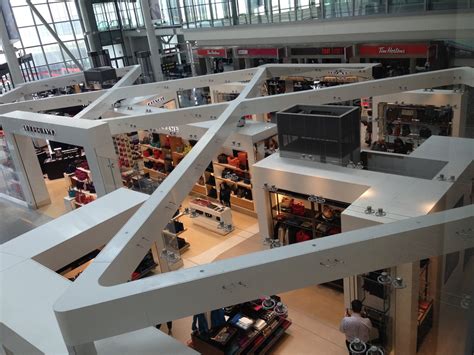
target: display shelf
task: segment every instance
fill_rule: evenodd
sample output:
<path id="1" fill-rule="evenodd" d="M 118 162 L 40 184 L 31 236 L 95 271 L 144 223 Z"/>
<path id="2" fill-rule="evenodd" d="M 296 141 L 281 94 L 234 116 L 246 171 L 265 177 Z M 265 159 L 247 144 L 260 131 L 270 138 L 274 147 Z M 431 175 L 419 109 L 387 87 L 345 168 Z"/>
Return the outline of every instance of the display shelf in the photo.
<path id="1" fill-rule="evenodd" d="M 145 167 L 143 168 L 144 172 L 145 172 L 149 174 L 151 178 L 155 177 L 156 178 L 165 178 L 169 175 L 165 173 L 164 173 L 151 169 Z"/>
<path id="2" fill-rule="evenodd" d="M 452 124 L 451 122 L 443 124 L 434 123 L 424 122 L 414 120 L 408 121 L 399 120 L 396 120 L 392 121 L 386 123 L 388 124 L 392 124 L 411 125 L 417 126 L 419 125 L 423 126 L 436 127 L 440 127 L 447 128 L 452 126 Z"/>
<path id="3" fill-rule="evenodd" d="M 77 192 L 92 196 L 97 197 L 97 194 L 95 193 L 90 192 L 87 190 L 81 190 L 75 187 L 73 187 L 73 190 Z"/>
<path id="4" fill-rule="evenodd" d="M 236 182 L 229 179 L 223 178 L 224 177 L 215 176 L 215 179 L 221 180 L 226 182 L 227 183 L 236 185 L 249 189 L 253 188 L 251 184 L 246 184 L 242 182 L 238 181 Z"/>
<path id="5" fill-rule="evenodd" d="M 147 149 L 149 148 L 153 150 L 153 149 L 162 151 L 163 150 L 170 150 L 170 148 L 166 148 L 156 147 L 149 144 L 146 144 L 140 143 L 141 147 L 146 149 L 142 149 L 142 151 Z"/>
<path id="6" fill-rule="evenodd" d="M 152 161 L 158 163 L 165 164 L 165 161 L 162 159 L 158 159 L 151 157 L 145 157 L 144 155 L 143 159 L 145 160 Z"/>
<path id="7" fill-rule="evenodd" d="M 222 163 L 214 162 L 212 163 L 218 166 L 222 166 L 220 167 L 226 168 L 240 172 L 245 173 L 250 175 L 250 172 L 248 170 L 244 170 L 236 167 L 232 165 Z"/>
<path id="8" fill-rule="evenodd" d="M 235 205 L 249 210 L 252 211 L 254 211 L 254 204 L 252 200 L 244 199 L 246 198 L 241 198 L 232 194 L 231 193 L 230 199 L 231 205 Z"/>
<path id="9" fill-rule="evenodd" d="M 261 349 L 257 349 L 257 353 L 261 355 L 266 354 L 282 337 L 291 324 L 291 322 L 287 320 L 285 320 L 283 324 L 279 326 L 267 340 L 263 342 L 264 345 L 266 341 L 268 343 Z"/>
<path id="10" fill-rule="evenodd" d="M 203 195 L 207 195 L 207 190 L 205 185 L 200 185 L 196 183 L 193 187 L 192 191 L 199 194 Z"/>

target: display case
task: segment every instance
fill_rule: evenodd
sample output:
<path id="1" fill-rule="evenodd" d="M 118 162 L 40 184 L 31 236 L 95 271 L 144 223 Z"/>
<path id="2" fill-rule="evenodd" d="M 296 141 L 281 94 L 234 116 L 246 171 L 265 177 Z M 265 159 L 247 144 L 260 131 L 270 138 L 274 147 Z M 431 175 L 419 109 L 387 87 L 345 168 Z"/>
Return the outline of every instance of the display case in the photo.
<path id="1" fill-rule="evenodd" d="M 227 320 L 221 324 L 215 325 L 211 322 L 210 329 L 196 329 L 191 336 L 192 342 L 191 346 L 197 351 L 202 354 L 212 355 L 239 354 L 263 354 L 270 353 L 270 351 L 283 336 L 292 323 L 287 314 L 281 314 L 277 308 L 281 305 L 279 296 L 272 296 L 270 299 L 275 308 L 269 309 L 263 305 L 264 300 L 259 299 L 225 308 L 224 315 Z M 239 320 L 244 319 L 245 323 Z"/>
<path id="2" fill-rule="evenodd" d="M 296 105 L 277 113 L 278 137 L 281 156 L 312 161 L 325 162 L 345 166 L 350 161 L 359 161 L 360 143 L 360 112 L 359 107 L 326 105 L 314 106 Z"/>
<path id="3" fill-rule="evenodd" d="M 197 198 L 189 202 L 190 216 L 194 224 L 201 226 L 214 232 L 223 235 L 230 233 L 234 228 L 232 218 L 232 214 L 230 208 L 224 206 L 201 198 Z"/>
<path id="4" fill-rule="evenodd" d="M 453 112 L 453 108 L 449 106 L 438 107 L 430 105 L 408 105 L 385 103 L 380 103 L 379 112 L 382 112 L 382 121 L 384 129 L 383 134 L 387 151 L 403 154 L 409 154 L 432 135 L 448 136 L 452 136 Z"/>

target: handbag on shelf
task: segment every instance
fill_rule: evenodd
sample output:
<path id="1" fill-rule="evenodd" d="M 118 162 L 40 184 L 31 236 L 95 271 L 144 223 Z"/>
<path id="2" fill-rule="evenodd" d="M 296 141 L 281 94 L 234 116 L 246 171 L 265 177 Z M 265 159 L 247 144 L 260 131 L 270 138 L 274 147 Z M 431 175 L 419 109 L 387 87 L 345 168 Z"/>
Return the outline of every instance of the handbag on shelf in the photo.
<path id="1" fill-rule="evenodd" d="M 227 157 L 227 162 L 228 164 L 233 166 L 237 168 L 240 168 L 240 163 L 239 158 L 233 157 Z"/>
<path id="2" fill-rule="evenodd" d="M 228 159 L 227 155 L 222 153 L 222 154 L 219 155 L 217 159 L 218 159 L 218 163 L 225 164 L 227 164 L 227 159 Z"/>
<path id="3" fill-rule="evenodd" d="M 304 204 L 300 202 L 295 202 L 297 203 L 292 203 L 291 208 L 291 212 L 296 215 L 303 216 L 305 215 L 305 208 Z"/>
<path id="4" fill-rule="evenodd" d="M 239 160 L 241 165 L 247 166 L 247 153 L 245 152 L 238 152 L 237 156 Z"/>
<path id="5" fill-rule="evenodd" d="M 291 205 L 292 205 L 294 200 L 287 197 L 283 197 L 282 201 L 280 203 L 280 207 L 283 212 L 290 212 L 290 214 L 292 210 Z"/>
<path id="6" fill-rule="evenodd" d="M 310 234 L 307 231 L 303 230 L 299 230 L 296 234 L 296 241 L 297 243 L 307 241 L 312 239 Z"/>

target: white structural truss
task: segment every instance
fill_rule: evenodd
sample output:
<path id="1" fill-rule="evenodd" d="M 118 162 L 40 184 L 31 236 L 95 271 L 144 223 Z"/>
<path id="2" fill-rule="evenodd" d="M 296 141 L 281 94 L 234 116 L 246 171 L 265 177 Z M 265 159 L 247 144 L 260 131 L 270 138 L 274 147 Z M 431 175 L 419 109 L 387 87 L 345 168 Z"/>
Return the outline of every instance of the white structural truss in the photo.
<path id="1" fill-rule="evenodd" d="M 73 284 L 68 287 L 53 306 L 65 343 L 79 353 L 94 353 L 92 343 L 97 340 L 129 332 L 156 324 L 251 299 L 263 295 L 304 287 L 360 273 L 466 249 L 474 246 L 474 239 L 471 234 L 474 223 L 474 205 L 341 234 L 338 238 L 324 238 L 282 248 L 269 250 L 194 268 L 166 273 L 132 282 L 127 281 L 152 244 L 162 237 L 158 232 L 164 228 L 225 141 L 237 128 L 238 122 L 244 115 L 277 111 L 296 104 L 322 104 L 405 91 L 449 85 L 463 85 L 474 86 L 474 68 L 460 68 L 370 81 L 370 66 L 359 64 L 338 64 L 334 65 L 268 65 L 248 70 L 128 87 L 118 87 L 96 94 L 80 94 L 68 99 L 72 102 L 81 96 L 98 98 L 80 117 L 92 119 L 101 117 L 116 101 L 132 97 L 152 95 L 175 95 L 176 91 L 235 81 L 248 81 L 246 87 L 234 101 L 194 108 L 154 112 L 105 120 L 113 134 L 163 126 L 185 124 L 208 120 L 216 120 L 206 133 L 149 198 L 131 215 L 90 265 Z M 304 76 L 317 77 L 323 74 L 357 73 L 368 81 L 321 89 L 270 96 L 261 96 L 261 87 L 266 80 L 276 76 Z M 110 206 L 122 196 L 117 190 L 104 197 Z M 14 109 L 31 104 L 27 101 L 3 105 Z M 0 112 L 7 112 L 4 107 L 0 105 Z M 36 236 L 30 231 L 30 240 Z"/>

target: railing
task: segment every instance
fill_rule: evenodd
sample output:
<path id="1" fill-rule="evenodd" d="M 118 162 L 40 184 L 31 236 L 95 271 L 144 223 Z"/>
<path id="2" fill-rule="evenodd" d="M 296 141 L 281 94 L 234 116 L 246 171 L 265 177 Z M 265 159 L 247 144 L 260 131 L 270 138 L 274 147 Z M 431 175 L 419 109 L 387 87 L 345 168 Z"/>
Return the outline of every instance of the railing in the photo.
<path id="1" fill-rule="evenodd" d="M 173 8 L 163 17 L 171 20 L 167 24 L 166 20 L 162 25 L 181 25 L 185 28 L 198 28 L 269 23 L 291 22 L 316 19 L 326 19 L 362 16 L 419 13 L 435 11 L 474 9 L 474 0 L 234 0 L 209 0 L 204 2 L 199 0 L 180 0 L 178 8 Z M 168 9 L 163 9 L 164 13 Z"/>
<path id="2" fill-rule="evenodd" d="M 178 26 L 185 28 L 199 28 L 284 22 L 364 16 L 418 13 L 448 10 L 459 10 L 474 9 L 474 0 L 161 0 L 161 8 L 160 19 L 154 19 L 155 27 Z M 107 3 L 93 4 L 99 31 L 106 31 L 120 28 L 118 17 L 120 17 L 123 29 L 134 29 L 144 26 L 141 8 L 136 5 L 132 7 L 122 5 L 127 3 L 119 2 L 120 6 L 115 7 L 111 1 Z M 106 9 L 105 5 L 110 5 Z"/>

